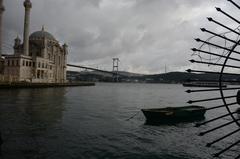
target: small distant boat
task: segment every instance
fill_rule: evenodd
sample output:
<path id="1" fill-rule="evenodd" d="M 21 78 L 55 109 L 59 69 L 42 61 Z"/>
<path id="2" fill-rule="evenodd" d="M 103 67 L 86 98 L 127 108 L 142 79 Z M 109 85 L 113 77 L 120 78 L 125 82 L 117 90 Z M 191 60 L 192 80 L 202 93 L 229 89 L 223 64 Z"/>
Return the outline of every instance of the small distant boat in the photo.
<path id="1" fill-rule="evenodd" d="M 149 123 L 170 123 L 175 122 L 173 123 L 187 121 L 192 121 L 202 119 L 204 119 L 204 115 L 206 111 L 205 107 L 199 106 L 184 106 L 182 107 L 173 107 L 161 108 L 145 109 L 141 109 L 141 110 L 146 118 L 148 124 Z"/>
<path id="2" fill-rule="evenodd" d="M 183 83 L 183 86 L 188 87 L 219 87 L 219 83 L 217 82 L 199 82 L 195 81 L 197 82 L 187 82 Z M 224 83 L 222 83 L 222 87 L 225 88 L 228 86 Z"/>

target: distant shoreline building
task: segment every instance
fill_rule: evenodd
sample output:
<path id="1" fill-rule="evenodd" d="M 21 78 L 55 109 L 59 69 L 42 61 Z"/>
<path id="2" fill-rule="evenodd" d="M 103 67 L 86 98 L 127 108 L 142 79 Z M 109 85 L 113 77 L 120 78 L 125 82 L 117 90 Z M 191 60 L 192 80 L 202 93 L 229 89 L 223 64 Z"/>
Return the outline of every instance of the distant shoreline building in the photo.
<path id="1" fill-rule="evenodd" d="M 30 0 L 25 0 L 24 4 L 25 10 L 24 27 L 23 40 L 23 44 L 18 36 L 17 39 L 16 37 L 13 49 L 14 49 L 14 55 L 7 55 L 3 58 L 1 58 L 2 52 L 1 45 L 2 47 L 2 42 L 0 39 L 0 81 L 5 81 L 12 82 L 10 81 L 19 82 L 24 81 L 28 82 L 39 83 L 62 83 L 66 82 L 66 76 L 68 48 L 67 44 L 60 45 L 58 41 L 49 33 L 44 30 L 44 25 L 40 31 L 33 32 L 29 37 L 30 15 L 30 11 L 32 7 L 32 4 Z M 0 0 L 0 35 L 2 38 L 2 14 L 4 10 L 2 0 Z"/>

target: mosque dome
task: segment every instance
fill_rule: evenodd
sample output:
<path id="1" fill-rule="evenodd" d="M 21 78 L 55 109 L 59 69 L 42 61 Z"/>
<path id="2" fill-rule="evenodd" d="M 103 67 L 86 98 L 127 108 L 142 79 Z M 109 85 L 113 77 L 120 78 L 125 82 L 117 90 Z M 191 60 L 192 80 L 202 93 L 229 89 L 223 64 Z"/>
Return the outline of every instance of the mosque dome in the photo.
<path id="1" fill-rule="evenodd" d="M 44 29 L 44 26 L 41 31 L 37 31 L 32 33 L 29 38 L 32 39 L 40 39 L 45 38 L 49 40 L 55 40 L 56 42 L 56 40 L 53 35 L 48 32 L 47 33 Z"/>

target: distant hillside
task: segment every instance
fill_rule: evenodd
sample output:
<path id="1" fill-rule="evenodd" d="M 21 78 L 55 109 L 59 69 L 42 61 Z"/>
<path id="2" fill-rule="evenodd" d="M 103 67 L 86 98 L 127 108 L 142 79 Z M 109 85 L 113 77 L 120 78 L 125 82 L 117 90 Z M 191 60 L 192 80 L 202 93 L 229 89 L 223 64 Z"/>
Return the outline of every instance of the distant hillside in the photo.
<path id="1" fill-rule="evenodd" d="M 152 80 L 152 82 L 166 82 L 177 83 L 181 83 L 187 80 L 191 77 L 193 77 L 193 74 L 191 74 L 183 72 L 169 72 L 171 73 L 160 74 L 150 75 L 146 75 L 142 78 L 148 79 L 146 80 L 148 81 Z"/>
<path id="2" fill-rule="evenodd" d="M 90 75 L 88 74 L 95 75 L 107 76 L 109 77 L 111 76 L 112 77 L 111 71 L 110 73 L 109 73 L 94 71 L 84 71 L 80 72 L 72 71 L 67 71 L 67 74 L 76 75 L 88 75 L 86 74 Z M 144 76 L 144 74 L 133 73 L 124 71 L 120 71 L 118 72 L 119 76 L 126 76 L 131 77 L 135 76 L 133 77 L 138 76 Z"/>
<path id="3" fill-rule="evenodd" d="M 144 74 L 133 73 L 124 71 L 119 71 L 119 74 L 122 75 L 126 76 L 135 77 L 144 76 Z"/>
<path id="4" fill-rule="evenodd" d="M 153 83 L 182 83 L 191 79 L 192 80 L 218 80 L 219 76 L 215 74 L 199 74 L 183 72 L 171 72 L 163 74 L 158 74 L 148 75 L 138 74 L 127 72 L 119 72 L 120 76 L 119 77 L 119 81 L 126 82 L 132 82 Z M 90 81 L 94 81 L 111 82 L 112 80 L 112 76 L 111 74 L 93 71 L 87 72 L 81 72 L 67 71 L 68 79 L 73 80 Z M 225 80 L 232 81 L 240 81 L 240 76 L 228 75 L 223 76 L 224 81 Z"/>

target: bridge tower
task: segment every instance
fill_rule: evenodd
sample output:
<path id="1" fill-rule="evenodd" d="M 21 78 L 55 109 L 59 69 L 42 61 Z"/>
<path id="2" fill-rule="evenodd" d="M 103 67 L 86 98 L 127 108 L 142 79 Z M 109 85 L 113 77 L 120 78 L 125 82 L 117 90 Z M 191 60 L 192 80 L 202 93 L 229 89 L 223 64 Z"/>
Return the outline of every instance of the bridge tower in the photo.
<path id="1" fill-rule="evenodd" d="M 113 72 L 112 70 L 113 74 L 113 77 L 112 75 L 113 81 L 114 82 L 118 82 L 119 80 L 119 73 L 118 75 L 119 71 L 119 62 L 120 62 L 119 58 L 113 58 Z"/>

